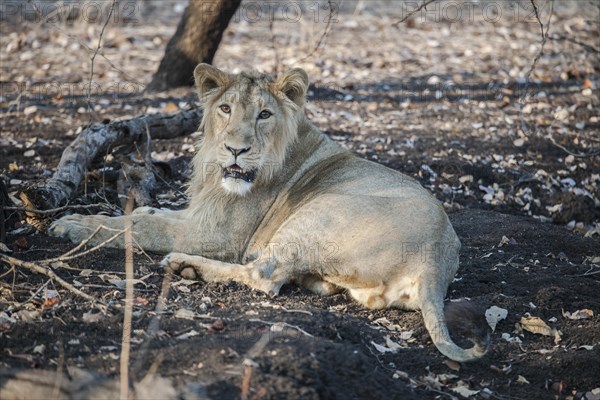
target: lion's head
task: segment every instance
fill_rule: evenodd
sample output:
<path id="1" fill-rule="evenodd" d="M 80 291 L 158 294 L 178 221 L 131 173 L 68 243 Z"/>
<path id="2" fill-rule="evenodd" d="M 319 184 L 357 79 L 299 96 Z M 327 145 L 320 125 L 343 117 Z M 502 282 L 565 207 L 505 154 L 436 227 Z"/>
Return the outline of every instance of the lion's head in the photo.
<path id="1" fill-rule="evenodd" d="M 204 114 L 201 125 L 204 134 L 199 152 L 194 159 L 195 176 L 201 185 L 220 185 L 228 194 L 245 195 L 255 186 L 268 184 L 284 165 L 287 152 L 297 138 L 298 125 L 302 117 L 308 86 L 308 75 L 301 69 L 293 69 L 276 79 L 264 74 L 256 73 L 244 73 L 237 75 L 229 75 L 207 64 L 199 64 L 194 71 L 196 86 Z"/>

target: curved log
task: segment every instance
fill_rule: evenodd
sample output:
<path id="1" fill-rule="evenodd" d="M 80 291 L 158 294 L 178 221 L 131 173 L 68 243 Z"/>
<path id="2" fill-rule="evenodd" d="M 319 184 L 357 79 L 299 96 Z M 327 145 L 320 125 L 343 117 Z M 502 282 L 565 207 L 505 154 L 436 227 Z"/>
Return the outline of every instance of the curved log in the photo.
<path id="1" fill-rule="evenodd" d="M 64 205 L 72 198 L 84 177 L 87 170 L 92 161 L 98 156 L 106 153 L 110 147 L 144 140 L 147 129 L 152 139 L 166 139 L 185 135 L 195 132 L 200 124 L 201 116 L 201 109 L 193 109 L 171 114 L 161 114 L 143 115 L 135 118 L 107 123 L 103 122 L 90 125 L 83 130 L 78 136 L 64 151 L 56 171 L 52 177 L 42 184 L 37 184 L 21 192 L 19 196 L 27 208 L 43 210 L 53 209 Z"/>

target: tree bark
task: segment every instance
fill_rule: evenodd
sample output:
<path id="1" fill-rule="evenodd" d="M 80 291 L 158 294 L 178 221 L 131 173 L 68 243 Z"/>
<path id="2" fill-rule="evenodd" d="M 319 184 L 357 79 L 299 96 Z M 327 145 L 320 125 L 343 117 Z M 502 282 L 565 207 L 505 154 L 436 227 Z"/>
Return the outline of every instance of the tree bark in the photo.
<path id="1" fill-rule="evenodd" d="M 231 18 L 240 4 L 242 0 L 190 0 L 189 5 L 185 10 L 176 30 L 166 47 L 165 53 L 157 71 L 146 89 L 148 91 L 162 91 L 172 88 L 183 86 L 191 86 L 193 82 L 193 71 L 197 64 L 202 62 L 211 64 L 224 32 Z"/>
<path id="2" fill-rule="evenodd" d="M 171 114 L 161 114 L 143 115 L 129 120 L 117 121 L 109 123 L 96 123 L 89 126 L 81 132 L 78 136 L 64 151 L 56 171 L 51 179 L 43 184 L 31 187 L 20 193 L 20 198 L 28 208 L 45 210 L 52 209 L 62 206 L 74 195 L 90 164 L 98 155 L 105 154 L 109 147 L 136 142 L 145 141 L 147 129 L 152 139 L 166 139 L 185 135 L 196 131 L 200 123 L 201 117 L 201 109 L 193 109 Z M 37 217 L 33 213 L 30 217 Z"/>

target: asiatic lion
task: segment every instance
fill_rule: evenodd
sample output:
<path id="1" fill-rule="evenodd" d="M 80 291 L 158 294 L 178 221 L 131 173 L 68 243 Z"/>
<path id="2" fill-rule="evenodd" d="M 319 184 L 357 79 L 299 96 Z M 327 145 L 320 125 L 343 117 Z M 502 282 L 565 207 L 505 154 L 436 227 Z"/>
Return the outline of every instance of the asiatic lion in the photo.
<path id="1" fill-rule="evenodd" d="M 186 210 L 173 211 L 144 208 L 134 211 L 130 217 L 118 217 L 70 215 L 55 221 L 50 228 L 50 234 L 79 242 L 87 238 L 101 225 L 113 229 L 123 229 L 125 218 L 132 218 L 134 240 L 145 250 L 168 254 L 163 261 L 165 266 L 187 277 L 215 281 L 234 280 L 275 296 L 285 283 L 296 282 L 319 294 L 331 294 L 345 289 L 360 303 L 371 309 L 390 307 L 421 309 L 426 327 L 440 352 L 456 361 L 473 360 L 485 354 L 486 345 L 476 341 L 473 347 L 464 349 L 455 344 L 449 334 L 444 314 L 445 293 L 459 266 L 458 254 L 460 243 L 442 207 L 418 182 L 396 171 L 353 155 L 328 138 L 307 120 L 304 110 L 309 81 L 305 71 L 294 68 L 277 79 L 255 72 L 229 75 L 207 64 L 199 64 L 193 73 L 204 113 L 200 129 L 205 132 L 193 161 L 194 172 L 188 189 L 190 200 Z M 115 231 L 101 230 L 92 239 L 97 243 L 113 235 Z M 111 242 L 122 247 L 124 240 Z"/>

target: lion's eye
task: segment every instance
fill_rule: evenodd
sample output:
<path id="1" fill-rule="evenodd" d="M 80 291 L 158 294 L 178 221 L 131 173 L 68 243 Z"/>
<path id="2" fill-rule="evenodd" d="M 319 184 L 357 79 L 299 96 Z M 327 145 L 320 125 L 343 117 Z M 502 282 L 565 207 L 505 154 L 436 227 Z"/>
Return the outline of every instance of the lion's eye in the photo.
<path id="1" fill-rule="evenodd" d="M 271 112 L 267 110 L 262 110 L 259 115 L 259 119 L 268 119 L 272 114 Z"/>
<path id="2" fill-rule="evenodd" d="M 223 113 L 228 114 L 231 112 L 231 107 L 229 105 L 225 104 L 222 105 L 218 107 L 220 108 L 220 109 Z"/>

